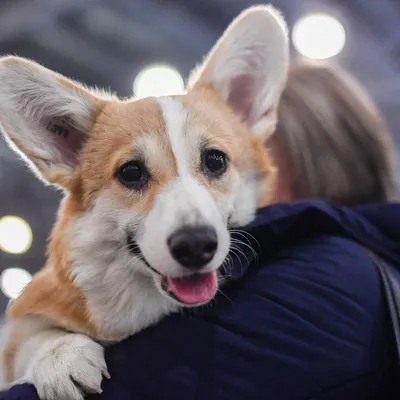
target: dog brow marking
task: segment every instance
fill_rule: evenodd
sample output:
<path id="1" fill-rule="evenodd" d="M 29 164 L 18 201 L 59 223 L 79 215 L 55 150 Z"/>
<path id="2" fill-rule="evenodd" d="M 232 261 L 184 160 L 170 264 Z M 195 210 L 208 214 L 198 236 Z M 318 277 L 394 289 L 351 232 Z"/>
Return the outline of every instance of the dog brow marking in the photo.
<path id="1" fill-rule="evenodd" d="M 160 107 L 165 121 L 166 133 L 170 141 L 171 148 L 176 160 L 178 175 L 183 176 L 189 175 L 188 168 L 188 155 L 189 149 L 186 142 L 185 131 L 184 133 L 187 117 L 187 112 L 180 101 L 171 97 L 163 97 L 157 98 Z"/>
<path id="2" fill-rule="evenodd" d="M 215 205 L 211 194 L 198 180 L 193 173 L 192 157 L 196 156 L 193 152 L 198 151 L 195 146 L 198 146 L 195 136 L 191 135 L 187 129 L 188 111 L 178 99 L 170 97 L 157 98 L 161 108 L 165 122 L 166 135 L 169 139 L 171 148 L 174 155 L 177 167 L 177 177 L 167 188 L 167 198 L 173 199 L 174 207 L 168 211 L 174 214 L 177 220 L 183 221 L 187 224 L 211 223 L 218 213 L 215 208 Z"/>

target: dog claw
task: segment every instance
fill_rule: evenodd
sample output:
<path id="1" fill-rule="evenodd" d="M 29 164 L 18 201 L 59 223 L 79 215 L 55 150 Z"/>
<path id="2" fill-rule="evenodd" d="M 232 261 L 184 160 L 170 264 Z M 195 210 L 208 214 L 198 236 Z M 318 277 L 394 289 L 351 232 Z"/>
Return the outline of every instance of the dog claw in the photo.
<path id="1" fill-rule="evenodd" d="M 102 374 L 106 379 L 110 379 L 111 377 L 111 376 L 108 371 L 109 370 L 104 370 L 103 369 Z"/>

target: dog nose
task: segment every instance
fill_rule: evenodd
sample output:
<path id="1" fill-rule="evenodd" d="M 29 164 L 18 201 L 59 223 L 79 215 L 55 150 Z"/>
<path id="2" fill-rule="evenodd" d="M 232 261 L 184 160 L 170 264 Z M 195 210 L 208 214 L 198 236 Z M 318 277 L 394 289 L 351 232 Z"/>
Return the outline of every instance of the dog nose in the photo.
<path id="1" fill-rule="evenodd" d="M 201 269 L 213 258 L 218 246 L 217 234 L 214 228 L 206 226 L 196 227 L 188 226 L 179 229 L 168 237 L 167 244 L 173 258 L 184 267 L 191 269 Z"/>

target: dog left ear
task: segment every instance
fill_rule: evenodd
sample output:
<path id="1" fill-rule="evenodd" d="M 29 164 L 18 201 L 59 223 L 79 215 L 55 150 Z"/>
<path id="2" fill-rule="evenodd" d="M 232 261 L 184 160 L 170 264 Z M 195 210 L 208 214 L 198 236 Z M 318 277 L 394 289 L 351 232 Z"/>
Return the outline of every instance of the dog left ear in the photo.
<path id="1" fill-rule="evenodd" d="M 40 178 L 49 183 L 68 189 L 75 172 L 79 166 L 79 158 L 80 152 L 86 140 L 89 136 L 95 119 L 105 101 L 76 83 L 37 64 L 28 60 L 16 57 L 0 58 L 0 126 L 7 141 L 28 163 Z"/>
<path id="2" fill-rule="evenodd" d="M 188 89 L 198 86 L 210 86 L 219 93 L 230 106 L 242 119 L 253 133 L 257 135 L 268 135 L 274 131 L 276 124 L 278 102 L 286 80 L 289 60 L 288 38 L 286 24 L 278 12 L 272 6 L 253 6 L 241 13 L 229 26 L 206 58 L 204 62 L 192 75 L 189 80 Z"/>

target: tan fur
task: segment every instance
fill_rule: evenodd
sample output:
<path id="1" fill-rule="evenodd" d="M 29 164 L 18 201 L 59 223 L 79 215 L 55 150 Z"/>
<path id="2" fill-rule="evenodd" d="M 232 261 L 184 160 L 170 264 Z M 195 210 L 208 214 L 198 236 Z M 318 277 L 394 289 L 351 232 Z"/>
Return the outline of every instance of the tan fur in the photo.
<path id="1" fill-rule="evenodd" d="M 82 154 L 82 171 L 83 203 L 85 207 L 89 206 L 99 191 L 113 182 L 115 173 L 120 165 L 132 158 L 132 149 L 134 144 L 150 132 L 160 138 L 156 140 L 166 140 L 164 123 L 161 112 L 155 99 L 149 98 L 136 101 L 109 103 L 98 117 L 93 127 L 92 138 L 88 142 Z M 170 161 L 174 159 L 171 153 L 169 161 L 161 171 L 151 171 L 156 173 L 156 180 L 162 182 L 167 180 L 169 175 L 175 173 Z M 116 190 L 124 191 L 119 186 Z"/>
<path id="2" fill-rule="evenodd" d="M 258 171 L 260 175 L 260 181 L 268 180 L 268 184 L 275 173 L 275 169 L 272 160 L 265 147 L 265 138 L 269 137 L 274 132 L 266 132 L 263 137 L 254 137 L 245 126 L 238 115 L 237 116 L 216 91 L 208 85 L 197 85 L 184 96 L 177 96 L 189 111 L 189 116 L 188 125 L 196 126 L 200 120 L 203 124 L 207 121 L 204 127 L 204 134 L 211 145 L 215 145 L 227 154 L 232 164 L 239 170 L 253 169 Z M 226 183 L 226 178 L 212 184 L 211 189 L 215 191 L 216 195 L 221 194 L 225 194 L 229 187 Z M 270 200 L 269 196 L 269 191 L 266 192 L 260 206 L 268 204 Z M 206 185 L 211 186 L 201 173 L 196 176 Z"/>

